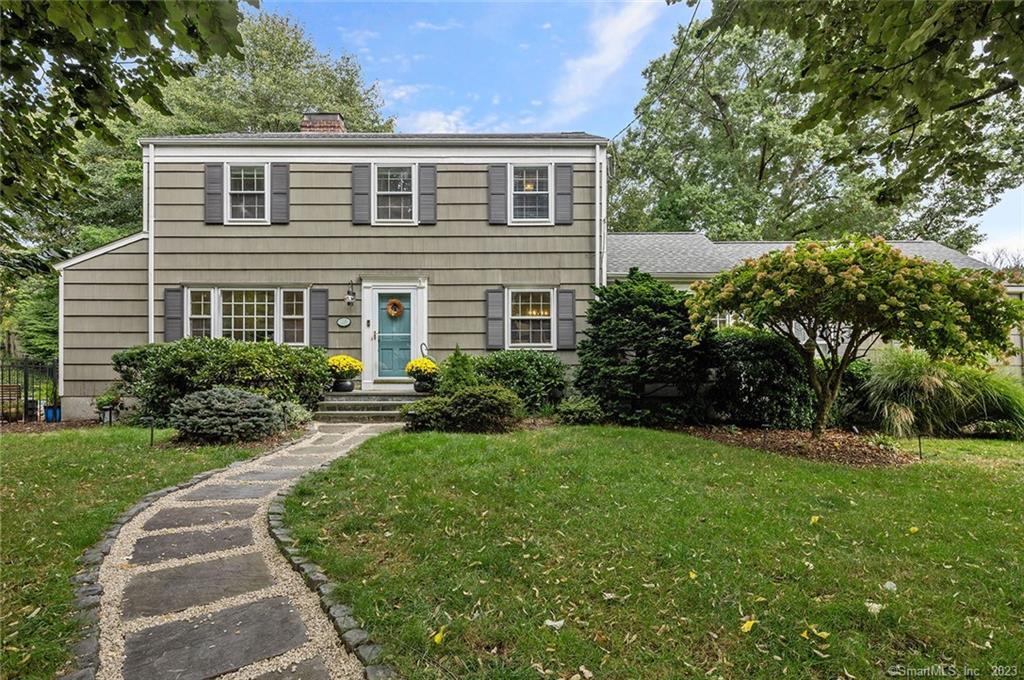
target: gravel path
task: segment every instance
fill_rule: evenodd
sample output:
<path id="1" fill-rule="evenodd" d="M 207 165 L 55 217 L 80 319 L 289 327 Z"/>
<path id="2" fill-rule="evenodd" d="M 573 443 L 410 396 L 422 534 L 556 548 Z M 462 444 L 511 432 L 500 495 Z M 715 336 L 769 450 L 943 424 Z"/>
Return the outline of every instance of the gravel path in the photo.
<path id="1" fill-rule="evenodd" d="M 395 425 L 320 425 L 313 438 L 261 458 L 236 465 L 196 485 L 165 496 L 124 526 L 100 568 L 99 581 L 103 594 L 100 605 L 100 667 L 97 680 L 182 680 L 222 676 L 235 680 L 353 680 L 363 677 L 362 664 L 345 650 L 316 596 L 282 557 L 267 530 L 267 509 L 276 493 L 313 468 L 344 455 L 370 437 Z"/>

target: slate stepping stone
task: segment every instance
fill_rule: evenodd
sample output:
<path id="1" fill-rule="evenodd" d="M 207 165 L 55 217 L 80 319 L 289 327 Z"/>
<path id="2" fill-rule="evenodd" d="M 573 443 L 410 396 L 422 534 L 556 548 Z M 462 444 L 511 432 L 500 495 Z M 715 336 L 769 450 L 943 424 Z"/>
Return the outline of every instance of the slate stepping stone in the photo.
<path id="1" fill-rule="evenodd" d="M 279 486 L 272 484 L 248 485 L 222 484 L 214 484 L 193 491 L 184 496 L 182 500 L 191 501 L 218 500 L 230 500 L 259 498 L 272 494 Z"/>
<path id="2" fill-rule="evenodd" d="M 329 461 L 333 460 L 335 456 L 285 455 L 280 457 L 269 460 L 262 461 L 261 465 L 276 467 L 296 467 L 305 470 Z"/>
<path id="3" fill-rule="evenodd" d="M 312 445 L 296 448 L 289 451 L 289 455 L 315 455 L 319 454 L 322 455 L 336 452 L 339 448 L 338 445 L 332 444 L 326 445 Z"/>
<path id="4" fill-rule="evenodd" d="M 246 546 L 253 542 L 252 532 L 249 526 L 235 526 L 218 529 L 194 531 L 141 537 L 135 544 L 131 560 L 134 564 L 150 564 L 162 561 Z"/>
<path id="5" fill-rule="evenodd" d="M 180 611 L 189 607 L 211 603 L 220 599 L 258 590 L 272 585 L 273 580 L 261 554 L 244 554 L 137 574 L 131 578 L 124 592 L 123 605 L 125 618 L 159 615 Z"/>
<path id="6" fill-rule="evenodd" d="M 258 508 L 258 504 L 238 504 L 229 506 L 200 506 L 185 508 L 168 508 L 159 511 L 143 525 L 143 529 L 150 530 L 166 529 L 211 524 L 226 521 L 234 521 L 251 518 Z"/>
<path id="7" fill-rule="evenodd" d="M 282 670 L 270 672 L 257 676 L 255 680 L 330 680 L 330 673 L 322 661 L 318 658 L 314 657 L 292 665 Z"/>
<path id="8" fill-rule="evenodd" d="M 329 434 L 346 433 L 353 431 L 359 427 L 359 425 L 349 424 L 319 424 L 318 428 L 320 432 Z"/>
<path id="9" fill-rule="evenodd" d="M 277 597 L 228 608 L 200 618 L 158 625 L 127 637 L 123 673 L 124 680 L 199 680 L 231 672 L 255 662 L 282 654 L 305 643 L 308 639 L 304 625 L 287 598 Z M 302 677 L 319 678 L 316 674 Z"/>
<path id="10" fill-rule="evenodd" d="M 230 479 L 238 481 L 278 481 L 292 479 L 302 474 L 302 471 L 297 470 L 279 469 L 272 469 L 270 470 L 257 470 L 238 474 Z"/>

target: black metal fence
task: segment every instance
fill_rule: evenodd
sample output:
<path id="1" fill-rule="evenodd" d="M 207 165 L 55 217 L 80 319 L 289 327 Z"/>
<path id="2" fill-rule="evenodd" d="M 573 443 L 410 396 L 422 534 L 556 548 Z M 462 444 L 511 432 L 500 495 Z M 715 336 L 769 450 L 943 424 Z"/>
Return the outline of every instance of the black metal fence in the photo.
<path id="1" fill-rule="evenodd" d="M 34 421 L 46 417 L 45 407 L 54 407 L 58 402 L 58 371 L 57 362 L 41 363 L 20 359 L 0 358 L 0 419 L 7 422 L 22 421 Z"/>

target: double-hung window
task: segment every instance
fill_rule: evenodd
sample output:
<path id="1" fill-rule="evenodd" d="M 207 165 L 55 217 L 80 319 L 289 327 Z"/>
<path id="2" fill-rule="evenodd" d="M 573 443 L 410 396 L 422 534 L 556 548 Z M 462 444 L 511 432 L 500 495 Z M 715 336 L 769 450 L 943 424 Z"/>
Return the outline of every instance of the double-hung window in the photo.
<path id="1" fill-rule="evenodd" d="M 510 174 L 511 188 L 509 193 L 511 206 L 511 224 L 551 224 L 553 211 L 553 193 L 551 189 L 552 165 L 512 165 Z"/>
<path id="2" fill-rule="evenodd" d="M 250 342 L 269 341 L 295 345 L 305 345 L 308 341 L 308 305 L 306 289 L 261 288 L 257 289 L 213 288 L 207 289 L 193 288 L 188 290 L 188 310 L 186 334 L 192 337 L 221 337 Z"/>
<path id="3" fill-rule="evenodd" d="M 386 225 L 416 224 L 416 186 L 414 165 L 374 165 L 373 224 Z"/>
<path id="4" fill-rule="evenodd" d="M 555 344 L 554 330 L 555 322 L 554 290 L 549 289 L 508 289 L 506 293 L 506 347 L 514 348 L 554 349 Z"/>
<path id="5" fill-rule="evenodd" d="M 192 337 L 212 337 L 213 325 L 212 302 L 213 290 L 191 289 L 189 293 L 189 321 Z"/>
<path id="6" fill-rule="evenodd" d="M 228 179 L 225 195 L 227 224 L 269 224 L 269 195 L 268 166 L 264 164 L 242 164 L 228 163 L 225 168 Z"/>

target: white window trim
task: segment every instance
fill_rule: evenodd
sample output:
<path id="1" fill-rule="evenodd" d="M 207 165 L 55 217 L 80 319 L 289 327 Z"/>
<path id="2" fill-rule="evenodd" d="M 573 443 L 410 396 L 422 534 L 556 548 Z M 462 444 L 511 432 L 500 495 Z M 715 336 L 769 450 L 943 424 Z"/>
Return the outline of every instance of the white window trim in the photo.
<path id="1" fill-rule="evenodd" d="M 309 345 L 310 320 L 309 305 L 309 288 L 295 287 L 284 287 L 278 288 L 262 286 L 226 287 L 196 286 L 183 288 L 184 308 L 183 321 L 184 337 L 191 337 L 191 291 L 211 291 L 211 338 L 222 338 L 223 332 L 222 291 L 274 291 L 274 326 L 273 341 L 278 344 L 300 347 Z M 283 295 L 285 291 L 303 292 L 304 334 L 304 343 L 283 343 Z"/>
<path id="2" fill-rule="evenodd" d="M 541 163 L 509 163 L 507 171 L 507 212 L 509 225 L 537 225 L 550 226 L 554 225 L 554 212 L 555 208 L 554 201 L 555 196 L 554 177 L 554 163 Z M 544 167 L 547 166 L 548 176 L 548 215 L 547 219 L 525 218 L 515 218 L 513 209 L 514 199 L 514 172 L 517 167 Z"/>
<path id="3" fill-rule="evenodd" d="M 514 287 L 505 289 L 504 330 L 504 343 L 505 349 L 555 350 L 557 346 L 557 293 L 555 288 L 540 288 Z M 550 294 L 550 306 L 551 338 L 550 343 L 528 344 L 511 344 L 511 324 L 512 320 L 511 307 L 512 293 L 528 293 L 542 292 Z"/>
<path id="4" fill-rule="evenodd" d="M 371 187 L 370 196 L 371 226 L 417 226 L 419 221 L 419 204 L 418 163 L 401 161 L 371 164 Z M 412 179 L 412 220 L 382 220 L 377 218 L 377 207 L 378 183 L 377 179 L 378 167 L 410 167 Z"/>
<path id="5" fill-rule="evenodd" d="M 270 225 L 270 202 L 271 164 L 267 162 L 225 162 L 223 173 L 223 187 L 224 225 Z M 231 217 L 231 207 L 230 174 L 232 166 L 249 167 L 261 165 L 264 167 L 264 219 L 236 219 Z"/>

